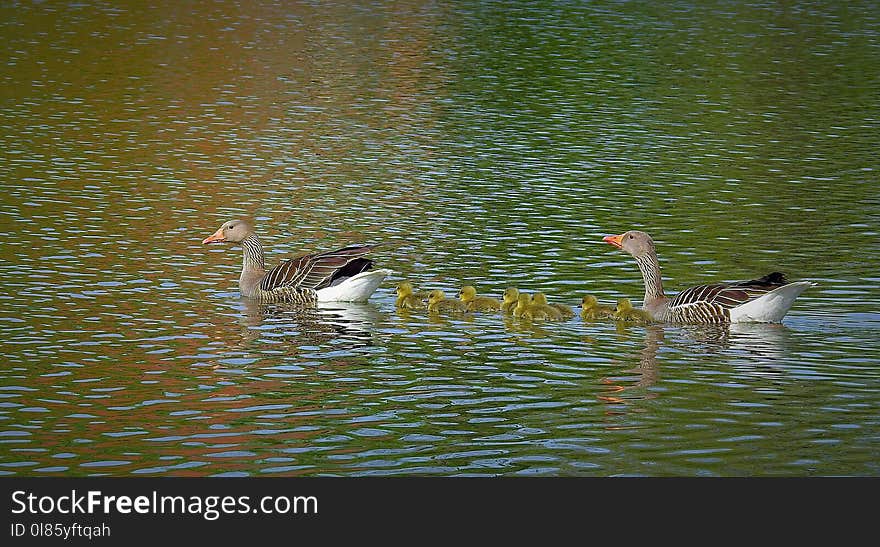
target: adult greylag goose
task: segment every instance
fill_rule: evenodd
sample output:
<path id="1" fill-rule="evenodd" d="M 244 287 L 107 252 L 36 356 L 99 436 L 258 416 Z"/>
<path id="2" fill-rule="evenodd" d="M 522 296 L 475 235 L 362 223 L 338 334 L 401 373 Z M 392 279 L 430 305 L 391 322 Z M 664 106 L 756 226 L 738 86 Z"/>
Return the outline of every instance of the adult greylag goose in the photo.
<path id="1" fill-rule="evenodd" d="M 270 303 L 359 302 L 367 300 L 391 271 L 387 269 L 371 270 L 372 260 L 363 257 L 374 249 L 376 245 L 355 245 L 328 252 L 308 254 L 284 261 L 270 269 L 266 270 L 263 248 L 253 228 L 244 221 L 234 220 L 226 222 L 213 234 L 203 240 L 202 244 L 221 243 L 240 243 L 243 249 L 243 264 L 239 284 L 242 296 L 255 299 L 262 303 Z"/>
<path id="2" fill-rule="evenodd" d="M 696 286 L 684 290 L 672 298 L 667 297 L 663 290 L 660 269 L 653 240 L 647 233 L 631 230 L 620 235 L 606 236 L 604 241 L 631 254 L 635 259 L 642 273 L 645 286 L 644 308 L 654 320 L 675 323 L 705 324 L 709 323 L 780 322 L 791 307 L 795 299 L 805 290 L 816 284 L 806 281 L 788 282 L 782 273 L 774 272 L 758 279 L 728 283 L 720 283 Z"/>

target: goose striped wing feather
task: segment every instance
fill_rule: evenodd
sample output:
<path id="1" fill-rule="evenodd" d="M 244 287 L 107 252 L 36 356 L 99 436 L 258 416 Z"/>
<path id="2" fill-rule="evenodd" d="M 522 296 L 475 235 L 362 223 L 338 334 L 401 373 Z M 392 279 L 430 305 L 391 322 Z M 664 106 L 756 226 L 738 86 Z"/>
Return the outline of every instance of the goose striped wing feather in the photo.
<path id="1" fill-rule="evenodd" d="M 288 260 L 282 262 L 267 272 L 260 285 L 260 289 L 264 291 L 271 291 L 282 288 L 294 287 L 300 289 L 318 290 L 331 285 L 335 278 L 342 276 L 348 277 L 369 269 L 373 262 L 362 257 L 374 249 L 376 245 L 359 245 L 346 247 L 332 251 L 305 255 Z"/>
<path id="2" fill-rule="evenodd" d="M 668 311 L 673 319 L 689 322 L 693 321 L 706 322 L 720 322 L 729 321 L 731 309 L 757 298 L 787 283 L 784 275 L 778 272 L 774 272 L 761 278 L 747 281 L 702 285 L 688 288 L 676 295 L 669 303 Z"/>

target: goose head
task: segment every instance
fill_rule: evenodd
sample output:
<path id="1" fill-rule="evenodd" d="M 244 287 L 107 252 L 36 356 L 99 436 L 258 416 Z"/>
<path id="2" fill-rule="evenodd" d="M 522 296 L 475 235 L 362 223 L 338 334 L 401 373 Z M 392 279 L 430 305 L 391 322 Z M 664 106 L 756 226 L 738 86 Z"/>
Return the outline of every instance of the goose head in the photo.
<path id="1" fill-rule="evenodd" d="M 532 303 L 540 305 L 547 305 L 548 301 L 546 295 L 540 292 L 536 292 L 532 297 Z"/>
<path id="2" fill-rule="evenodd" d="M 475 287 L 467 285 L 469 286 L 463 286 L 460 291 L 458 295 L 460 300 L 466 303 L 472 301 L 476 296 L 476 291 Z"/>
<path id="3" fill-rule="evenodd" d="M 202 244 L 219 243 L 227 242 L 236 243 L 243 241 L 245 238 L 254 233 L 252 227 L 244 221 L 238 220 L 226 221 L 214 234 L 202 240 Z"/>
<path id="4" fill-rule="evenodd" d="M 619 235 L 609 236 L 604 237 L 603 241 L 627 252 L 635 257 L 641 257 L 655 254 L 655 246 L 653 240 L 647 233 L 636 230 L 631 230 Z"/>
<path id="5" fill-rule="evenodd" d="M 396 288 L 396 293 L 398 297 L 403 297 L 408 296 L 413 294 L 413 288 L 412 284 L 406 281 L 402 281 Z"/>
<path id="6" fill-rule="evenodd" d="M 587 309 L 593 308 L 598 305 L 598 301 L 596 297 L 592 295 L 585 295 L 582 299 L 582 308 Z"/>
<path id="7" fill-rule="evenodd" d="M 618 300 L 616 308 L 616 313 L 626 313 L 632 311 L 634 308 L 630 300 L 625 298 Z"/>
<path id="8" fill-rule="evenodd" d="M 503 293 L 503 303 L 510 303 L 518 301 L 519 293 L 518 289 L 511 287 L 505 289 Z"/>
<path id="9" fill-rule="evenodd" d="M 428 300 L 429 304 L 435 304 L 440 302 L 445 299 L 445 295 L 442 290 L 436 289 L 429 292 Z"/>

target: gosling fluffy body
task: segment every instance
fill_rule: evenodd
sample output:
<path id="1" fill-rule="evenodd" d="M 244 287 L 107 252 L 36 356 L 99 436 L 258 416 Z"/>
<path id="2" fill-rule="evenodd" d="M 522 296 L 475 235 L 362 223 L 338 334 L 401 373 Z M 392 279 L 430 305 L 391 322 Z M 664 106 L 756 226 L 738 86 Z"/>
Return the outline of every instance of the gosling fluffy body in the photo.
<path id="1" fill-rule="evenodd" d="M 453 313 L 463 313 L 467 312 L 467 306 L 459 300 L 451 299 L 447 299 L 443 291 L 438 289 L 437 290 L 433 290 L 429 293 L 427 309 L 429 313 L 442 313 L 446 312 Z"/>
<path id="2" fill-rule="evenodd" d="M 465 304 L 468 311 L 485 312 L 498 312 L 501 308 L 501 302 L 494 298 L 483 296 L 478 296 L 475 287 L 467 285 L 462 287 L 458 295 L 461 302 Z"/>

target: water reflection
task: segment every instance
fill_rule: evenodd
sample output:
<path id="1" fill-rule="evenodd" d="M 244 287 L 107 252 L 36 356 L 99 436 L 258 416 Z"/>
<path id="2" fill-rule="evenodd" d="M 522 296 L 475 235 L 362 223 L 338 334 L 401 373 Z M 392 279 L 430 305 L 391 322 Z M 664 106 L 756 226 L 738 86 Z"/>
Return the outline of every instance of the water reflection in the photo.
<path id="1" fill-rule="evenodd" d="M 262 304 L 246 299 L 242 299 L 239 323 L 242 327 L 241 338 L 243 344 L 258 341 L 277 343 L 290 343 L 293 347 L 310 346 L 333 346 L 335 350 L 354 349 L 372 345 L 374 333 L 378 324 L 387 319 L 387 315 L 379 311 L 376 305 L 368 303 L 319 303 L 315 306 L 302 306 L 278 304 Z"/>
<path id="2" fill-rule="evenodd" d="M 664 349 L 684 347 L 688 351 L 701 355 L 724 354 L 732 357 L 731 362 L 751 373 L 761 376 L 780 373 L 789 353 L 788 347 L 789 329 L 781 324 L 680 325 L 653 325 L 637 327 L 618 321 L 615 326 L 617 335 L 630 347 L 640 331 L 645 332 L 638 348 L 614 359 L 615 366 L 628 367 L 620 371 L 630 376 L 615 375 L 603 378 L 604 392 L 597 398 L 604 402 L 614 404 L 658 397 L 658 393 L 647 389 L 658 383 L 660 368 L 658 358 Z"/>
<path id="3" fill-rule="evenodd" d="M 740 323 L 735 323 L 728 325 L 711 325 L 683 326 L 679 327 L 679 332 L 686 343 L 692 343 L 694 350 L 712 353 L 723 352 L 749 359 L 753 363 L 773 363 L 784 359 L 788 353 L 787 346 L 791 332 L 784 324 Z"/>
<path id="4" fill-rule="evenodd" d="M 612 361 L 614 367 L 628 367 L 620 371 L 626 375 L 609 376 L 601 379 L 603 390 L 597 397 L 601 402 L 611 404 L 625 404 L 634 400 L 654 399 L 658 394 L 647 389 L 654 385 L 659 378 L 658 353 L 665 338 L 664 326 L 652 325 L 641 327 L 634 327 L 623 322 L 616 322 L 615 328 L 618 336 L 623 340 L 631 341 L 636 338 L 638 331 L 644 331 L 644 336 L 638 349 L 616 358 Z"/>

